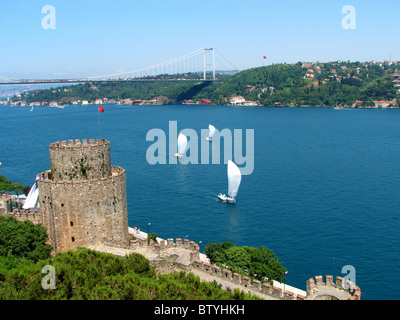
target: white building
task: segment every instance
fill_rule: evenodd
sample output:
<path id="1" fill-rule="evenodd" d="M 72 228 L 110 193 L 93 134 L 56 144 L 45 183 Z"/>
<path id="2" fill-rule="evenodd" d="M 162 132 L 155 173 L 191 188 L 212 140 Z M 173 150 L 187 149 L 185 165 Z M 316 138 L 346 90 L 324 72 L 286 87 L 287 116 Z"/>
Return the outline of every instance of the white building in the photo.
<path id="1" fill-rule="evenodd" d="M 246 101 L 244 97 L 240 96 L 232 96 L 230 99 L 230 103 L 234 105 L 244 103 Z"/>

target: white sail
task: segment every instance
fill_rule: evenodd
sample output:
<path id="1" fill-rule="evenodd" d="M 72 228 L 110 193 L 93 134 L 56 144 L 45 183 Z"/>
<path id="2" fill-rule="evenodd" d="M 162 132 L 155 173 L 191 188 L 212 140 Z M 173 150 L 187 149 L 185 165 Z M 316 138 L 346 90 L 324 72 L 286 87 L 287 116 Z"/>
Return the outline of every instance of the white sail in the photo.
<path id="1" fill-rule="evenodd" d="M 35 208 L 38 207 L 38 202 L 39 190 L 37 184 L 38 177 L 36 177 L 36 180 L 29 192 L 25 202 L 22 208 L 25 209 Z"/>
<path id="2" fill-rule="evenodd" d="M 211 140 L 212 140 L 213 136 L 215 133 L 216 128 L 212 125 L 210 123 L 209 128 L 209 134 L 208 139 Z"/>
<path id="3" fill-rule="evenodd" d="M 181 133 L 180 133 L 178 137 L 178 143 L 177 141 L 178 147 L 178 154 L 180 155 L 184 155 L 186 151 L 187 145 L 187 141 L 188 143 L 187 137 Z"/>
<path id="4" fill-rule="evenodd" d="M 233 199 L 237 195 L 241 181 L 241 174 L 240 170 L 235 163 L 233 163 L 230 159 L 228 162 L 228 167 L 227 171 L 228 175 L 228 196 L 233 197 Z"/>

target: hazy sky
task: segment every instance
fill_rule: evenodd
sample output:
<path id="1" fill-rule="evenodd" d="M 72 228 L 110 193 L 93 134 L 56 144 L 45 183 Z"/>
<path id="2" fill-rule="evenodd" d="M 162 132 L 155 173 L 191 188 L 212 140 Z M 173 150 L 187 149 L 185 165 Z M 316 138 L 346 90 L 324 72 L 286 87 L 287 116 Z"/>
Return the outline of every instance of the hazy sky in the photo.
<path id="1" fill-rule="evenodd" d="M 237 68 L 243 69 L 280 62 L 294 63 L 300 61 L 319 61 L 324 62 L 338 60 L 365 61 L 390 59 L 400 61 L 400 0 L 371 1 L 367 0 L 232 0 L 95 0 L 0 0 L 0 77 L 41 78 L 93 76 L 131 70 L 156 64 L 179 57 L 200 48 L 213 46 Z M 55 29 L 44 29 L 41 22 L 47 15 L 41 11 L 46 4 L 55 8 Z M 341 22 L 350 12 L 342 13 L 342 9 L 346 4 L 355 8 L 355 29 L 344 29 Z M 263 61 L 264 54 L 268 60 Z"/>

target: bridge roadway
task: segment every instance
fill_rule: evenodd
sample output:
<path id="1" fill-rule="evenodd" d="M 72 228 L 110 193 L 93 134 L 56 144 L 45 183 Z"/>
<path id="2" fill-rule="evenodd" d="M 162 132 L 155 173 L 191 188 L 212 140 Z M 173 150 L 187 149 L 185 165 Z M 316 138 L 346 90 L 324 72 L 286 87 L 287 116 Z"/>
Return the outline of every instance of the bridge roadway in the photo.
<path id="1" fill-rule="evenodd" d="M 136 79 L 110 79 L 102 80 L 80 79 L 42 79 L 38 80 L 32 79 L 26 79 L 7 81 L 0 81 L 0 85 L 10 85 L 33 84 L 45 84 L 60 83 L 64 84 L 81 83 L 92 82 L 90 83 L 124 82 L 163 82 L 161 81 L 168 82 L 217 82 L 221 79 L 181 79 L 183 78 L 175 79 L 165 79 L 153 78 L 149 79 L 145 78 Z"/>

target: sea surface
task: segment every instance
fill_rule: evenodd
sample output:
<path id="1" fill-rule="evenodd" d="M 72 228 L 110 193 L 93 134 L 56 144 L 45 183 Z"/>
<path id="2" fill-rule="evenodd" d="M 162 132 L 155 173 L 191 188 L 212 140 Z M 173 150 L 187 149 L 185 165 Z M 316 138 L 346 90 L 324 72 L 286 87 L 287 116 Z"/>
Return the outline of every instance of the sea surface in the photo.
<path id="1" fill-rule="evenodd" d="M 180 105 L 162 106 L 129 106 L 103 105 L 104 113 L 99 114 L 97 105 L 68 106 L 64 109 L 37 107 L 31 112 L 29 107 L 0 106 L 0 173 L 12 181 L 31 186 L 37 173 L 50 169 L 49 144 L 56 141 L 81 138 L 108 139 L 111 143 L 111 163 L 126 168 L 129 226 L 156 233 L 162 238 L 186 238 L 200 243 L 202 249 L 209 242 L 231 241 L 238 246 L 264 246 L 274 252 L 288 270 L 286 283 L 304 290 L 308 278 L 318 275 L 346 276 L 348 272 L 345 266 L 354 266 L 356 281 L 362 292 L 362 299 L 400 299 L 400 109 L 373 109 L 335 110 L 331 108 L 284 108 Z M 236 204 L 232 205 L 217 201 L 217 194 L 227 192 L 227 166 L 222 155 L 220 164 L 167 164 L 149 164 L 145 153 L 155 142 L 146 140 L 147 132 L 156 128 L 163 130 L 168 142 L 170 121 L 176 121 L 178 132 L 186 127 L 199 133 L 199 163 L 200 159 L 200 131 L 212 124 L 218 129 L 243 129 L 243 145 L 246 144 L 245 129 L 254 129 L 254 172 L 243 176 Z"/>

